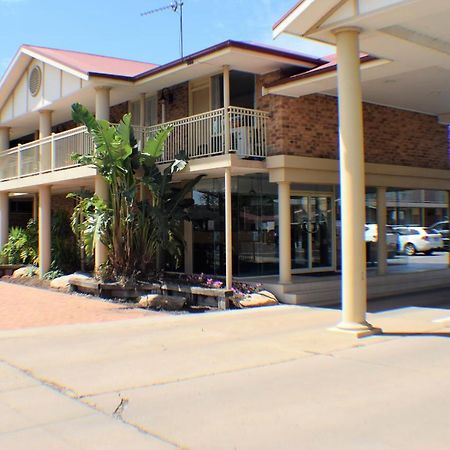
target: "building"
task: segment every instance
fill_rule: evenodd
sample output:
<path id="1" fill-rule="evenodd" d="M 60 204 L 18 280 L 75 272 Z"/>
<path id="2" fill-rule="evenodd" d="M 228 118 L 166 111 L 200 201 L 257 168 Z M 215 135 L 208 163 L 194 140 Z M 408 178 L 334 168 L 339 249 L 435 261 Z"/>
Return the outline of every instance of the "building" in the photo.
<path id="1" fill-rule="evenodd" d="M 376 198 L 376 216 L 379 226 L 378 273 L 386 273 L 386 255 L 383 234 L 387 219 L 386 201 L 393 192 L 414 189 L 440 191 L 446 200 L 450 184 L 448 165 L 448 94 L 431 97 L 418 89 L 427 81 L 434 89 L 448 93 L 449 57 L 427 47 L 419 63 L 401 59 L 410 54 L 391 55 L 393 46 L 367 47 L 367 54 L 359 54 L 355 32 L 344 34 L 345 62 L 339 67 L 351 67 L 341 77 L 335 58 L 319 59 L 266 46 L 228 41 L 162 66 L 76 52 L 22 45 L 0 83 L 0 245 L 7 240 L 9 199 L 34 199 L 34 214 L 39 217 L 41 275 L 50 267 L 50 212 L 53 205 L 67 205 L 66 193 L 84 188 L 105 195 L 104 183 L 92 168 L 74 166 L 70 156 L 73 152 L 89 152 L 91 144 L 83 128 L 77 128 L 70 118 L 70 104 L 78 101 L 93 110 L 97 117 L 117 122 L 125 111 L 132 111 L 137 136 L 141 139 L 155 132 L 165 122 L 174 126 L 161 165 L 171 160 L 178 151 L 185 150 L 191 159 L 187 170 L 178 177 L 179 182 L 201 173 L 206 175 L 193 194 L 196 215 L 192 223 L 185 223 L 185 271 L 224 275 L 229 286 L 233 277 L 277 276 L 281 286 L 290 286 L 293 274 L 336 270 L 340 245 L 339 235 L 341 228 L 348 251 L 341 252 L 350 265 L 343 265 L 344 286 L 363 295 L 351 303 L 365 305 L 365 264 L 362 232 L 365 221 L 365 194 Z M 275 27 L 275 33 L 308 34 L 304 24 L 334 12 L 339 23 L 347 23 L 348 6 L 338 9 L 342 2 L 301 1 Z M 415 24 L 423 14 L 422 2 L 392 2 L 392 6 L 414 4 L 407 19 Z M 371 2 L 360 21 L 371 24 L 381 14 Z M 335 43 L 333 21 L 323 23 L 325 40 Z M 342 126 L 348 126 L 348 157 L 342 154 Z M 427 14 L 449 13 L 443 2 L 436 2 L 436 8 L 427 8 Z M 339 76 L 350 83 L 340 86 L 340 129 L 336 86 Z M 364 103 L 357 99 L 360 67 L 363 81 Z M 360 307 L 355 322 L 363 325 L 364 307 Z M 96 264 L 104 260 L 103 250 L 97 247 Z M 396 28 L 388 37 L 404 42 L 404 37 L 392 36 L 401 32 Z M 342 99 L 342 92 L 350 93 L 350 107 Z M 339 133 L 341 137 L 341 172 L 339 166 Z M 384 19 L 390 11 L 389 4 L 382 11 Z M 358 109 L 364 112 L 364 127 Z M 398 20 L 403 23 L 402 15 L 396 10 Z M 343 202 L 340 216 L 339 199 Z"/>

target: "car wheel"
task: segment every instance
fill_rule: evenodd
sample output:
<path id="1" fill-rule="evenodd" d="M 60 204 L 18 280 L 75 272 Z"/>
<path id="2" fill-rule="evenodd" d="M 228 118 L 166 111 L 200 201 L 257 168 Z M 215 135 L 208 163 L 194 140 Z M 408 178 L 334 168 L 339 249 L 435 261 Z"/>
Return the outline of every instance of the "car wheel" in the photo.
<path id="1" fill-rule="evenodd" d="M 415 244 L 410 243 L 406 243 L 404 247 L 404 252 L 405 250 L 406 255 L 411 256 L 415 255 L 416 253 L 416 249 L 414 245 Z"/>

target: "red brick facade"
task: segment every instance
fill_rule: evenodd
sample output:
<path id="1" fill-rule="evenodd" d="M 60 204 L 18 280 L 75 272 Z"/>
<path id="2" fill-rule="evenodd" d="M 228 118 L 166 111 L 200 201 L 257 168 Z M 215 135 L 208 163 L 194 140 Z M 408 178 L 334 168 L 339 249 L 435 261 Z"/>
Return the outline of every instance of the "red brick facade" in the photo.
<path id="1" fill-rule="evenodd" d="M 66 197 L 66 194 L 55 194 L 51 196 L 51 209 L 53 212 L 59 210 L 65 210 L 71 215 L 73 211 L 74 205 L 75 207 L 75 201 L 74 199 L 70 199 Z"/>
<path id="2" fill-rule="evenodd" d="M 175 120 L 183 118 L 189 116 L 189 86 L 188 82 L 168 87 L 168 91 L 171 96 L 171 101 L 166 101 L 165 112 L 166 110 L 166 122 Z M 158 122 L 161 123 L 162 122 L 161 111 L 161 107 L 158 103 Z M 159 90 L 157 99 L 160 99 L 162 94 Z"/>
<path id="3" fill-rule="evenodd" d="M 448 134 L 447 127 L 439 124 L 434 116 L 366 103 L 363 105 L 365 137 L 365 162 L 442 169 L 448 169 Z M 268 126 L 269 155 L 290 154 L 311 157 L 338 159 L 338 116 L 337 99 L 332 96 L 316 94 L 298 98 L 275 95 L 257 96 L 257 108 L 271 113 Z M 277 72 L 259 79 L 257 92 L 261 92 L 261 84 L 277 78 Z"/>
<path id="4" fill-rule="evenodd" d="M 115 123 L 119 123 L 123 116 L 124 115 L 129 112 L 128 111 L 128 102 L 123 102 L 110 107 L 110 122 Z"/>

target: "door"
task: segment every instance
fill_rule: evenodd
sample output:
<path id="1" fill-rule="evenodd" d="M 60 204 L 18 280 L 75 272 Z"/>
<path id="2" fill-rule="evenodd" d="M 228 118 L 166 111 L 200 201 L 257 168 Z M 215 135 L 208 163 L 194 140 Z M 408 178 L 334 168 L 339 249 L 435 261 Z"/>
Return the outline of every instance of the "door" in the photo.
<path id="1" fill-rule="evenodd" d="M 335 266 L 334 249 L 334 216 L 333 199 L 331 194 L 310 194 L 294 193 L 291 197 L 291 246 L 292 268 L 293 273 L 298 273 L 319 271 L 334 270 Z"/>

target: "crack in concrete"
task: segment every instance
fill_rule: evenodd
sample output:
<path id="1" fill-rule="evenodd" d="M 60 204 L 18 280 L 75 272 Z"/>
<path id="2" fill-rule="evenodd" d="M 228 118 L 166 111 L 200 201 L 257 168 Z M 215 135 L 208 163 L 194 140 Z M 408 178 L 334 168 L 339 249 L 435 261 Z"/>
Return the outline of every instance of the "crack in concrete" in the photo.
<path id="1" fill-rule="evenodd" d="M 86 407 L 100 414 L 109 418 L 115 418 L 128 426 L 145 435 L 163 442 L 174 447 L 176 449 L 184 449 L 185 447 L 169 439 L 159 435 L 155 432 L 151 432 L 137 425 L 127 421 L 121 416 L 128 402 L 128 399 L 121 399 L 121 401 L 115 411 L 118 411 L 118 414 L 110 415 L 91 404 L 83 401 L 80 396 L 79 396 L 73 391 L 57 384 L 37 377 L 29 370 L 16 366 L 8 361 L 0 358 L 0 362 L 3 363 L 9 367 L 18 371 L 27 377 L 52 390 L 72 400 L 80 403 Z"/>

